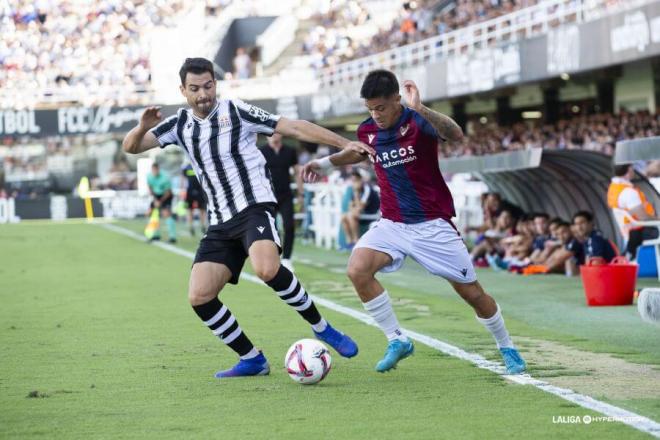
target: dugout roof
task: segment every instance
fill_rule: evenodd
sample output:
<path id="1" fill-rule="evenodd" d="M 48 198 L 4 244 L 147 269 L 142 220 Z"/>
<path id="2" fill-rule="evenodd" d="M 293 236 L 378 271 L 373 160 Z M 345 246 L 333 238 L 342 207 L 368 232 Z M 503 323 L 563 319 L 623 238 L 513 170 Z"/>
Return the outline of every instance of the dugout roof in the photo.
<path id="1" fill-rule="evenodd" d="M 576 150 L 542 150 L 539 161 L 533 160 L 527 163 L 527 167 L 520 167 L 519 163 L 513 169 L 504 165 L 506 155 L 502 155 L 501 167 L 483 167 L 483 162 L 475 159 L 471 171 L 486 183 L 491 190 L 501 193 L 504 198 L 518 205 L 528 212 L 544 212 L 570 220 L 573 214 L 579 210 L 588 210 L 594 213 L 597 226 L 607 237 L 612 238 L 621 246 L 622 240 L 612 214 L 606 203 L 606 194 L 612 174 L 612 157 L 597 152 Z M 660 196 L 653 186 L 643 176 L 639 176 L 635 182 L 657 209 L 660 208 Z M 468 171 L 469 167 L 465 160 L 461 160 L 460 171 Z M 451 171 L 451 160 L 442 167 L 444 171 Z"/>

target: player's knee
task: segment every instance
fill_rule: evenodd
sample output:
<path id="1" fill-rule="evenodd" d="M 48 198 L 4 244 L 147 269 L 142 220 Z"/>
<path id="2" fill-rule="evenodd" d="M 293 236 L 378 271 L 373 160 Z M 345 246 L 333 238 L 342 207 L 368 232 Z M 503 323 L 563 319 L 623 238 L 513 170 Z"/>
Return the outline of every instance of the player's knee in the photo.
<path id="1" fill-rule="evenodd" d="M 206 288 L 206 289 L 201 286 L 190 286 L 188 294 L 189 301 L 192 306 L 195 306 L 207 303 L 217 296 L 218 292 L 214 292 Z"/>
<path id="2" fill-rule="evenodd" d="M 347 275 L 354 285 L 358 285 L 368 281 L 372 276 L 366 265 L 360 262 L 350 261 L 347 270 Z"/>
<path id="3" fill-rule="evenodd" d="M 276 275 L 279 269 L 279 264 L 264 264 L 254 267 L 255 275 L 260 279 L 265 282 L 272 280 Z"/>

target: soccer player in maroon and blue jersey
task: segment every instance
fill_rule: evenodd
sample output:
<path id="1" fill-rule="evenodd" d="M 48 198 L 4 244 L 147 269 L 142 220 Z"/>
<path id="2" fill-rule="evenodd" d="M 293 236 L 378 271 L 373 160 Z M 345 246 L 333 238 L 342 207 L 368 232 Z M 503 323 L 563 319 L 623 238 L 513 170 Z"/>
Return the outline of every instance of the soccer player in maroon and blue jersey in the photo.
<path id="1" fill-rule="evenodd" d="M 378 272 L 392 272 L 399 269 L 408 255 L 433 274 L 445 278 L 462 298 L 474 308 L 478 319 L 492 334 L 502 355 L 509 375 L 525 371 L 525 363 L 514 346 L 506 329 L 499 306 L 482 288 L 477 280 L 475 271 L 465 244 L 451 221 L 455 214 L 452 196 L 440 172 L 438 160 L 438 141 L 460 141 L 463 136 L 461 128 L 450 118 L 432 110 L 422 104 L 419 92 L 413 81 L 404 81 L 403 85 L 407 106 L 402 106 L 398 83 L 394 73 L 377 69 L 367 75 L 361 89 L 361 95 L 371 116 L 359 126 L 357 134 L 358 140 L 372 147 L 376 152 L 369 157 L 374 165 L 381 192 L 382 219 L 359 240 L 352 253 L 348 266 L 348 274 L 365 308 L 382 329 L 389 341 L 384 357 L 376 366 L 377 371 L 384 372 L 394 368 L 399 361 L 411 355 L 414 350 L 413 343 L 403 332 L 393 311 L 387 291 L 374 276 Z M 339 166 L 361 162 L 366 157 L 354 151 L 343 151 L 331 156 L 313 161 L 306 165 L 303 171 L 307 180 L 314 180 L 333 166 Z"/>

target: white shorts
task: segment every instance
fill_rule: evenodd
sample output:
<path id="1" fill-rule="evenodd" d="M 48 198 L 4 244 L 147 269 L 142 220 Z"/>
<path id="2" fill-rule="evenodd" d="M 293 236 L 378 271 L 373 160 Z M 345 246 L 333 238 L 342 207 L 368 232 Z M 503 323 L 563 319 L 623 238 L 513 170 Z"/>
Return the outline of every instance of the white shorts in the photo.
<path id="1" fill-rule="evenodd" d="M 443 219 L 439 219 L 413 224 L 398 223 L 387 219 L 380 219 L 371 229 L 360 238 L 354 249 L 365 248 L 376 250 L 390 255 L 393 260 L 391 264 L 381 269 L 381 272 L 394 272 L 401 268 L 407 255 L 410 256 L 432 274 L 436 275 L 457 283 L 470 283 L 476 281 L 476 273 L 470 256 L 465 244 L 456 229 L 450 223 Z"/>

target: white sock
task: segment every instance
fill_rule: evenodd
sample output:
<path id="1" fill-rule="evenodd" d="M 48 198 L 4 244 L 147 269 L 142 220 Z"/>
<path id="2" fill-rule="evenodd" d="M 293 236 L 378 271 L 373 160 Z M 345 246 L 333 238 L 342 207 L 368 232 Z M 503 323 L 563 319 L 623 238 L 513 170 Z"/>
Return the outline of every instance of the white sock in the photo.
<path id="1" fill-rule="evenodd" d="M 328 324 L 326 320 L 324 318 L 320 318 L 322 319 L 316 324 L 314 324 L 313 323 L 312 328 L 315 332 L 319 333 L 323 331 L 327 328 Z"/>
<path id="2" fill-rule="evenodd" d="M 477 320 L 486 327 L 486 328 L 493 336 L 497 344 L 498 348 L 514 348 L 514 345 L 506 328 L 499 305 L 497 305 L 497 311 L 491 318 L 481 318 L 477 316 Z"/>
<path id="3" fill-rule="evenodd" d="M 257 357 L 260 353 L 257 349 L 253 347 L 251 351 L 244 355 L 240 356 L 240 359 L 245 360 L 251 359 Z"/>
<path id="4" fill-rule="evenodd" d="M 381 294 L 372 300 L 362 304 L 365 309 L 377 323 L 386 336 L 389 341 L 397 339 L 404 341 L 409 340 L 403 333 L 393 310 L 389 296 L 386 290 Z"/>

